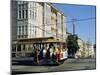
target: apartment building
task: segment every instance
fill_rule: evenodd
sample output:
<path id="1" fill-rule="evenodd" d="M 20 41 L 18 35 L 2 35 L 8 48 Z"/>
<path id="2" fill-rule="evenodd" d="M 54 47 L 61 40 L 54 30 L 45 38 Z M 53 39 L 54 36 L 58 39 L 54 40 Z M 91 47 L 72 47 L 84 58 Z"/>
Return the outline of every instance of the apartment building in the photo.
<path id="1" fill-rule="evenodd" d="M 79 49 L 76 54 L 78 56 L 84 58 L 90 57 L 94 57 L 94 53 L 95 55 L 93 48 L 93 44 L 92 43 L 83 41 L 81 38 L 78 38 L 78 44 L 80 48 Z"/>
<path id="2" fill-rule="evenodd" d="M 17 7 L 15 8 L 17 12 L 16 11 L 17 19 L 16 17 L 17 21 L 16 19 L 17 25 L 17 38 L 29 38 L 44 37 L 49 37 L 54 36 L 52 37 L 59 38 L 64 39 L 64 38 L 66 34 L 66 22 L 65 24 L 66 20 L 64 14 L 60 12 L 53 6 L 51 5 L 53 4 L 47 3 L 40 3 L 25 1 L 17 1 L 16 3 L 18 4 L 14 5 Z"/>
<path id="3" fill-rule="evenodd" d="M 85 53 L 84 57 L 94 57 L 95 55 L 94 49 L 93 48 L 93 44 L 88 41 L 89 42 L 85 42 L 84 47 L 84 53 Z"/>

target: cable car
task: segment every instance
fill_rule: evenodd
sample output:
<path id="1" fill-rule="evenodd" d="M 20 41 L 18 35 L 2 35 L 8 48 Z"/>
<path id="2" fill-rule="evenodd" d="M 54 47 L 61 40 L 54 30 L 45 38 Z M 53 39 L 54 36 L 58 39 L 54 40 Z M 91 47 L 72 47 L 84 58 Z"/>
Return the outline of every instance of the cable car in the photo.
<path id="1" fill-rule="evenodd" d="M 41 43 L 36 43 L 33 45 L 38 46 L 39 49 L 40 49 L 39 57 L 40 59 L 39 60 L 40 61 L 40 64 L 43 64 L 44 65 L 44 64 L 53 65 L 53 64 L 58 64 L 58 65 L 62 63 L 68 58 L 67 47 L 66 47 L 66 43 L 59 40 L 57 39 L 48 39 L 48 40 L 44 41 L 41 42 Z M 44 54 L 40 54 L 43 53 L 43 49 L 44 47 L 46 47 L 46 51 L 44 51 Z M 52 51 L 49 51 L 49 55 L 48 55 L 48 49 Z M 42 57 L 43 55 L 45 55 L 45 57 Z M 38 46 L 39 45 L 41 44 L 41 46 Z M 41 47 L 41 48 L 39 48 L 39 47 Z M 41 48 L 43 48 L 41 49 Z M 44 50 L 45 50 L 45 49 Z"/>
<path id="2" fill-rule="evenodd" d="M 56 39 L 52 37 L 44 37 L 42 38 L 38 38 L 24 39 L 18 39 L 18 41 L 16 46 L 17 46 L 16 52 L 18 52 L 16 53 L 17 55 L 16 56 L 20 57 L 24 55 L 26 57 L 30 56 L 30 53 L 32 55 L 34 59 L 33 63 L 35 63 L 36 60 L 36 64 L 43 65 L 48 64 L 49 65 L 56 64 L 60 64 L 64 62 L 68 57 L 67 49 L 66 44 L 66 43 L 59 39 Z M 46 49 L 46 53 L 44 50 L 45 56 L 44 58 L 43 56 L 43 51 L 42 53 L 44 46 Z M 20 49 L 18 48 L 19 46 L 20 45 L 21 45 L 20 52 L 17 51 L 17 49 Z M 52 49 L 51 52 L 49 51 L 50 47 Z M 20 53 L 20 56 L 18 56 L 19 54 L 18 53 Z M 32 54 L 33 51 L 33 56 Z"/>

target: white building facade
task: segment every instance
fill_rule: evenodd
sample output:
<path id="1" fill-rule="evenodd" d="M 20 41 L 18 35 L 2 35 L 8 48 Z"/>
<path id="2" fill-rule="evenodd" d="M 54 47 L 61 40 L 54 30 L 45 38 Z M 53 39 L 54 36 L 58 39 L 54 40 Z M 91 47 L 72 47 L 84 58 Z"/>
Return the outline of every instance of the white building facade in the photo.
<path id="1" fill-rule="evenodd" d="M 55 8 L 50 4 L 48 3 L 40 3 L 25 1 L 18 1 L 17 4 L 17 36 L 18 40 L 20 38 L 30 38 L 45 37 L 49 37 L 54 36 L 52 37 L 64 39 L 66 35 L 66 20 L 65 16 L 61 13 Z"/>
<path id="2" fill-rule="evenodd" d="M 93 58 L 94 56 L 93 44 L 89 42 L 86 42 L 79 38 L 78 37 L 78 41 L 79 49 L 76 54 L 78 56 L 82 58 L 86 58 L 89 57 Z"/>

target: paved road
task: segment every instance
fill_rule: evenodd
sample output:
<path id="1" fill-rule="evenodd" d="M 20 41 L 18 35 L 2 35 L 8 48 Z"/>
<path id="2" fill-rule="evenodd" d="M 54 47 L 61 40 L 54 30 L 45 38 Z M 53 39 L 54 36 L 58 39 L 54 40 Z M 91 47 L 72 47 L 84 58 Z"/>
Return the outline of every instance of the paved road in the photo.
<path id="1" fill-rule="evenodd" d="M 32 64 L 32 60 L 31 62 L 28 62 L 28 64 L 20 64 L 18 63 L 14 65 L 12 65 L 12 72 L 14 73 L 18 73 L 16 74 L 21 73 L 33 73 L 48 72 L 63 71 L 78 70 L 82 70 L 95 69 L 96 68 L 95 59 L 68 59 L 62 64 L 57 66 L 57 65 L 48 66 L 50 65 L 41 66 L 37 66 Z"/>

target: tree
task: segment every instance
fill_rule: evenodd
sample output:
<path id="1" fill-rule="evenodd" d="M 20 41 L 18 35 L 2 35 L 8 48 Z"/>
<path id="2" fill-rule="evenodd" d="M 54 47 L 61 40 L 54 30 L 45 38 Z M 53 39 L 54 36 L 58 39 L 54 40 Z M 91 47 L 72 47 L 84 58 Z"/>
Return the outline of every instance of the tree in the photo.
<path id="1" fill-rule="evenodd" d="M 68 55 L 72 55 L 73 58 L 75 55 L 75 54 L 79 48 L 78 41 L 77 43 L 78 37 L 77 35 L 69 35 L 67 39 L 66 39 L 68 51 Z"/>

